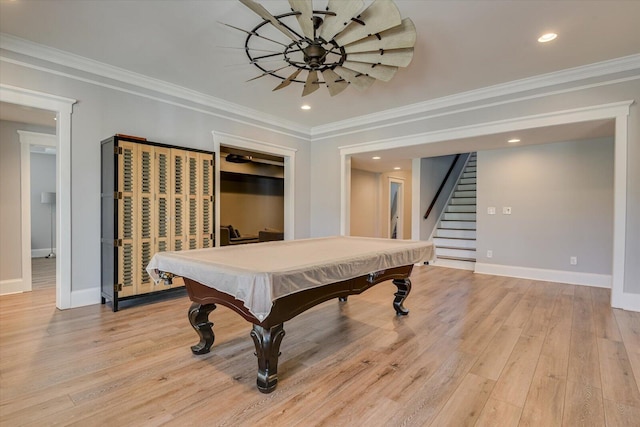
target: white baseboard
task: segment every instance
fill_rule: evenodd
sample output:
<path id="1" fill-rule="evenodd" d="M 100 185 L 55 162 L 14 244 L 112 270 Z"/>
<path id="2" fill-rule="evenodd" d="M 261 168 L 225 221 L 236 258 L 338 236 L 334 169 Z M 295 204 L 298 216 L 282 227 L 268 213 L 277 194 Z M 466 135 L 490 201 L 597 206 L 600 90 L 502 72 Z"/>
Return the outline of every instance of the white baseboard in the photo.
<path id="1" fill-rule="evenodd" d="M 31 258 L 43 258 L 50 254 L 51 252 L 51 248 L 45 248 L 41 249 L 32 249 L 31 252 Z M 56 249 L 54 247 L 53 252 L 56 253 Z"/>
<path id="2" fill-rule="evenodd" d="M 73 291 L 71 293 L 71 308 L 75 308 L 84 306 L 97 304 L 100 303 L 100 287 L 95 288 Z"/>
<path id="3" fill-rule="evenodd" d="M 438 267 L 442 267 L 459 269 L 471 271 L 474 271 L 474 263 L 469 261 L 464 261 L 445 259 L 437 259 L 430 262 L 430 264 Z"/>
<path id="4" fill-rule="evenodd" d="M 475 268 L 475 273 L 522 278 L 536 280 L 589 286 L 605 288 L 611 288 L 612 280 L 612 275 L 606 275 L 565 271 L 501 265 L 496 264 L 476 263 Z"/>
<path id="5" fill-rule="evenodd" d="M 634 294 L 623 292 L 619 300 L 615 298 L 615 294 L 612 302 L 612 306 L 616 308 L 620 308 L 629 311 L 640 312 L 640 294 Z"/>
<path id="6" fill-rule="evenodd" d="M 6 280 L 0 281 L 0 295 L 5 295 L 9 294 L 20 293 L 24 291 L 23 286 L 23 281 L 21 277 L 20 279 L 16 279 Z"/>

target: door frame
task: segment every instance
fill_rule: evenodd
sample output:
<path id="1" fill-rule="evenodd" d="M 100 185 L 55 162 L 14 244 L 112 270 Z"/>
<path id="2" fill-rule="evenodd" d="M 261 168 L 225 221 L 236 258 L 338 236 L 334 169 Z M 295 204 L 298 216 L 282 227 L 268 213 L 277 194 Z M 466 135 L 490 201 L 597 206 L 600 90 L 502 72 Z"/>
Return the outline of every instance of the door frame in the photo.
<path id="1" fill-rule="evenodd" d="M 57 249 L 56 264 L 56 307 L 60 309 L 72 308 L 71 253 L 71 122 L 72 107 L 76 100 L 4 84 L 0 84 L 0 101 L 35 108 L 56 112 L 56 200 L 56 245 Z M 24 266 L 24 245 L 23 241 L 22 263 Z M 21 212 L 23 219 L 25 213 Z"/>
<path id="2" fill-rule="evenodd" d="M 220 166 L 220 147 L 225 146 L 273 155 L 284 157 L 284 240 L 293 240 L 295 237 L 295 223 L 294 219 L 295 199 L 295 188 L 294 184 L 295 170 L 295 161 L 296 149 L 291 148 L 216 131 L 212 131 L 214 143 L 215 167 L 215 205 L 214 209 L 215 215 L 215 225 L 216 231 L 220 224 L 220 177 L 221 173 Z M 216 246 L 219 246 L 219 239 L 216 239 Z"/>

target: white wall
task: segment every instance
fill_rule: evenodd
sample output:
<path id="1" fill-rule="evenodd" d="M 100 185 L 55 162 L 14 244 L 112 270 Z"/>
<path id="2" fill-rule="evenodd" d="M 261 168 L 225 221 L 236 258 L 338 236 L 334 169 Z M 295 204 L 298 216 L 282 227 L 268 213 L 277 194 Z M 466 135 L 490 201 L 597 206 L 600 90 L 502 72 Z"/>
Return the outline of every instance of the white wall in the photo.
<path id="1" fill-rule="evenodd" d="M 371 237 L 381 237 L 380 218 L 380 200 L 381 196 L 380 179 L 381 174 L 357 169 L 351 169 L 351 200 L 350 235 L 354 236 Z"/>
<path id="2" fill-rule="evenodd" d="M 481 263 L 603 275 L 612 275 L 613 229 L 613 204 L 614 146 L 612 137 L 585 141 L 575 141 L 478 152 L 478 172 L 477 261 Z M 487 207 L 496 207 L 496 215 L 487 215 Z M 511 215 L 502 214 L 502 207 L 512 207 Z M 569 265 L 572 255 L 578 258 L 578 265 Z M 486 258 L 487 250 L 492 250 L 493 258 Z"/>
<path id="3" fill-rule="evenodd" d="M 48 255 L 51 250 L 51 228 L 52 230 L 50 205 L 41 203 L 41 192 L 50 192 L 55 193 L 56 189 L 56 172 L 55 155 L 39 153 L 31 153 L 30 157 L 31 189 L 31 243 L 32 253 L 34 257 L 42 257 Z M 53 247 L 55 250 L 55 205 L 53 205 L 53 215 L 54 219 L 53 228 Z"/>

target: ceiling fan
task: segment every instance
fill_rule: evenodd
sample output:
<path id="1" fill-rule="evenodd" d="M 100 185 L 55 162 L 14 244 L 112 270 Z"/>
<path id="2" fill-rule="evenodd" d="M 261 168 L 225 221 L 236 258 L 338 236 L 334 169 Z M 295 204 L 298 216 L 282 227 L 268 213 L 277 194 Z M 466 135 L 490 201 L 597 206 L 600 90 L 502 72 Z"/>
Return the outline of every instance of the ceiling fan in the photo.
<path id="1" fill-rule="evenodd" d="M 410 18 L 401 19 L 399 10 L 392 0 L 375 0 L 368 7 L 364 8 L 364 0 L 329 0 L 325 10 L 313 10 L 313 0 L 289 0 L 292 12 L 273 16 L 264 6 L 253 0 L 238 0 L 264 20 L 251 30 L 246 30 L 227 24 L 223 24 L 247 34 L 244 49 L 252 65 L 256 66 L 262 73 L 249 81 L 271 75 L 283 81 L 272 90 L 282 89 L 295 82 L 305 84 L 301 96 L 306 96 L 316 91 L 322 85 L 326 85 L 331 96 L 335 96 L 351 85 L 360 90 L 365 90 L 377 80 L 388 81 L 392 79 L 399 67 L 406 67 L 411 63 L 416 37 L 415 27 Z M 275 60 L 282 63 L 275 70 L 262 64 Z M 270 27 L 275 28 L 277 32 L 272 32 Z"/>

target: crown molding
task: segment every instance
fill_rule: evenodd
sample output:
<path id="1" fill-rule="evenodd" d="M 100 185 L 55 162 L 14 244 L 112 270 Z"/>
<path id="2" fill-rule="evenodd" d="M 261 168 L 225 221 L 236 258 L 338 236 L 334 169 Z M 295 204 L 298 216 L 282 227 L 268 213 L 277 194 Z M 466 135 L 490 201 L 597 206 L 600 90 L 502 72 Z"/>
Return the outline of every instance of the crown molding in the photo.
<path id="1" fill-rule="evenodd" d="M 385 127 L 380 122 L 398 120 L 410 116 L 428 113 L 443 109 L 485 100 L 492 98 L 548 88 L 558 85 L 587 79 L 601 77 L 627 71 L 640 70 L 640 53 L 629 56 L 526 78 L 440 98 L 374 113 L 311 128 L 312 140 L 322 139 L 333 136 L 332 133 L 339 132 L 357 131 L 365 126 L 369 130 L 371 125 L 379 125 L 376 127 Z"/>
<path id="2" fill-rule="evenodd" d="M 311 134 L 311 129 L 293 122 L 224 100 L 160 80 L 57 49 L 46 46 L 4 33 L 0 33 L 0 48 L 41 60 L 135 86 L 209 107 L 228 113 L 234 114 L 248 119 L 255 120 L 267 125 L 271 128 L 275 126 L 307 136 Z"/>

